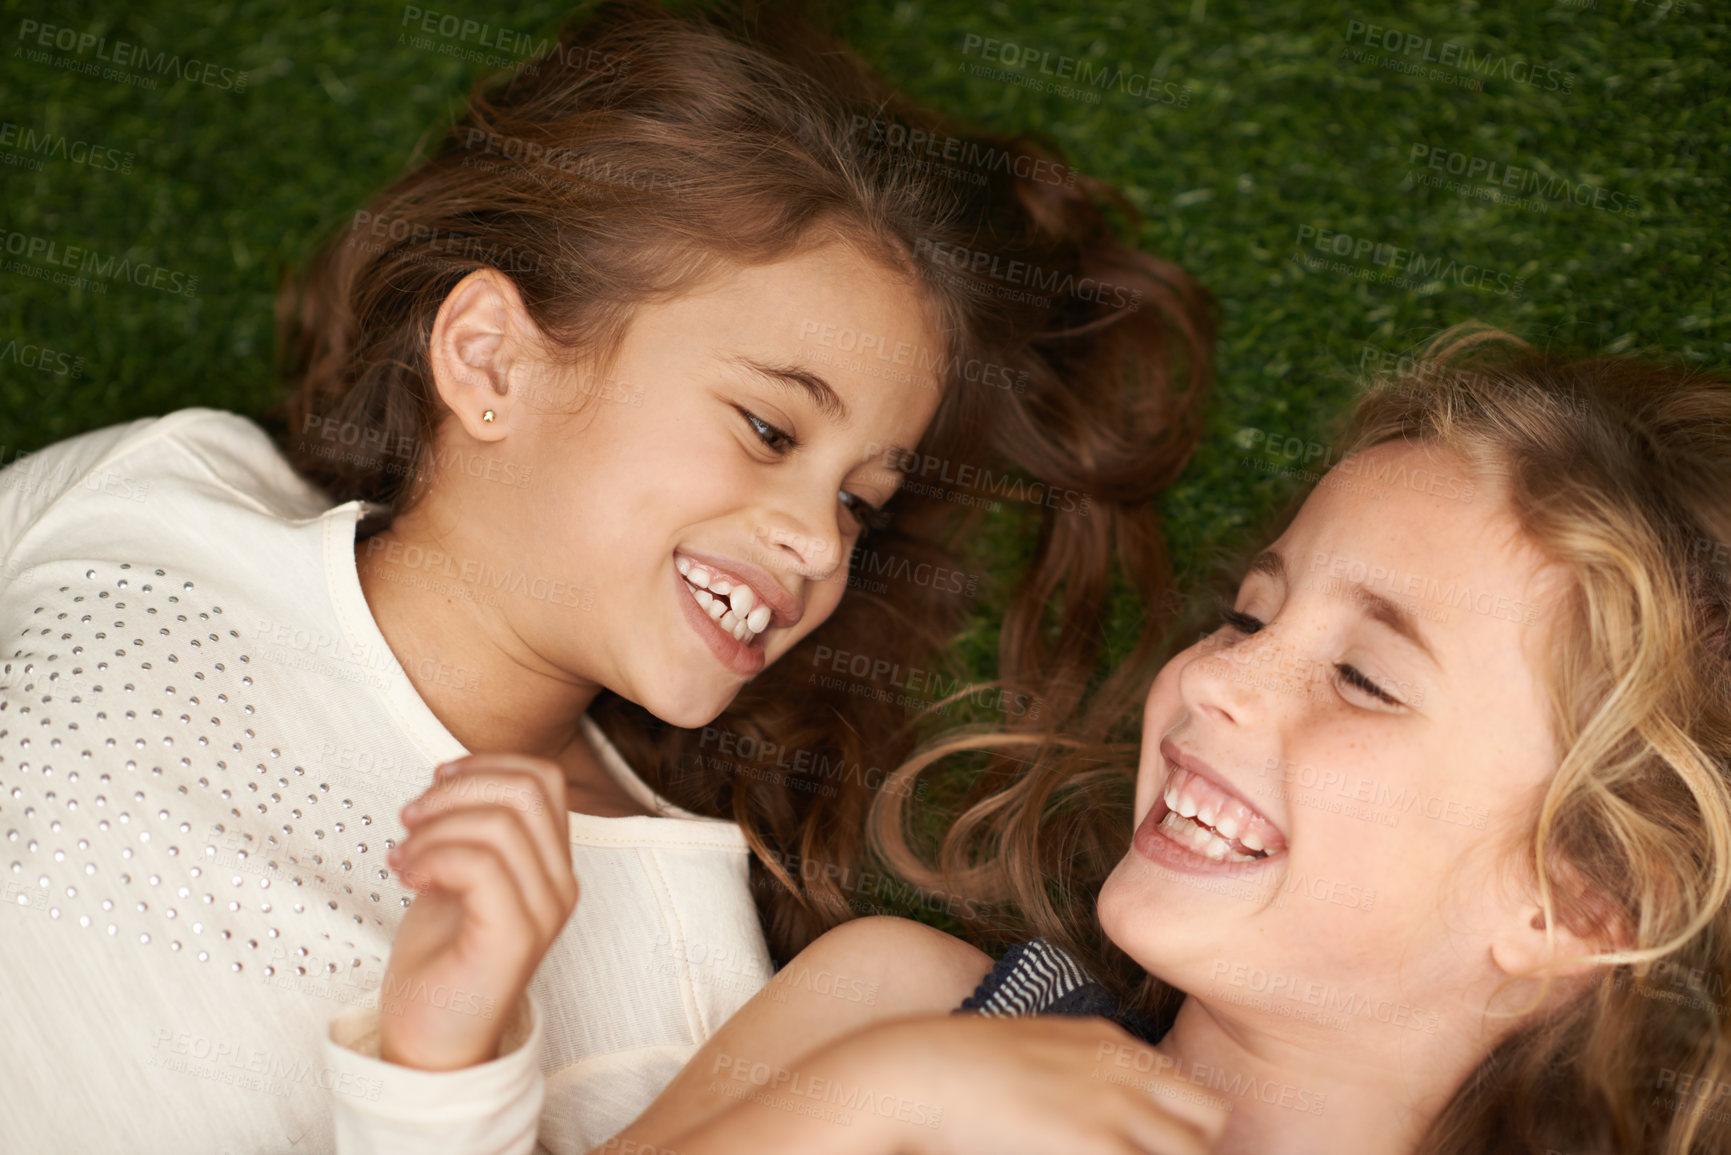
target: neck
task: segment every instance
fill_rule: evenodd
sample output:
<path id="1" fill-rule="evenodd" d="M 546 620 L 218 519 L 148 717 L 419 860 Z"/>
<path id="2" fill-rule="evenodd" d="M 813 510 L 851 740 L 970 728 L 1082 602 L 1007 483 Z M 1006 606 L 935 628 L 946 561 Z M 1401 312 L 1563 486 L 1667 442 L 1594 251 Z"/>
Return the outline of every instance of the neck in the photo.
<path id="1" fill-rule="evenodd" d="M 1347 1150 L 1359 1155 L 1411 1155 L 1431 1121 L 1485 1053 L 1477 1040 L 1448 1032 L 1446 1016 L 1441 1031 L 1430 1033 L 1365 1017 L 1343 1030 L 1294 1021 L 1293 1029 L 1275 1032 L 1220 1014 L 1192 996 L 1183 1003 L 1172 1028 L 1156 1048 L 1175 1064 L 1168 1070 L 1182 1080 L 1232 1103 L 1228 1126 L 1216 1151 L 1221 1155 L 1329 1155 Z"/>
<path id="2" fill-rule="evenodd" d="M 486 555 L 452 546 L 446 538 L 426 533 L 418 510 L 398 519 L 390 528 L 356 544 L 356 562 L 362 591 L 380 630 L 410 680 L 439 721 L 472 753 L 511 751 L 561 760 L 580 740 L 580 720 L 599 691 L 599 685 L 576 678 L 545 660 L 516 632 L 486 585 L 465 579 L 461 564 L 442 565 L 438 559 Z"/>

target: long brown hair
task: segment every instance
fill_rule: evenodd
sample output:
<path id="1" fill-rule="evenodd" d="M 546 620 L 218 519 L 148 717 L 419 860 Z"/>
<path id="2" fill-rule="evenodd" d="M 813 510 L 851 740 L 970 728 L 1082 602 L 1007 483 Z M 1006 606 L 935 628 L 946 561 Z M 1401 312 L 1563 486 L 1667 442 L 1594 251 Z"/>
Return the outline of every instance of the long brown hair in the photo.
<path id="1" fill-rule="evenodd" d="M 510 275 L 536 325 L 559 346 L 603 364 L 622 339 L 635 304 L 688 290 L 723 262 L 766 263 L 835 233 L 917 280 L 945 344 L 908 355 L 941 379 L 939 412 L 910 462 L 891 525 L 862 543 L 853 561 L 863 570 L 908 575 L 850 590 L 831 620 L 749 685 L 712 727 L 690 731 L 664 725 L 630 702 L 604 692 L 590 711 L 644 779 L 682 806 L 738 821 L 754 849 L 753 879 L 771 952 L 782 959 L 860 908 L 857 879 L 867 811 L 881 773 L 912 750 L 916 735 L 897 693 L 817 675 L 836 654 L 866 655 L 876 671 L 938 668 L 970 605 L 966 583 L 917 576 L 962 573 L 956 550 L 981 523 L 980 506 L 1008 495 L 1033 546 L 1003 622 L 999 672 L 1042 725 L 1074 711 L 1095 664 L 1116 567 L 1137 588 L 1162 588 L 1169 572 L 1150 500 L 1177 474 L 1194 443 L 1211 373 L 1215 329 L 1211 301 L 1187 274 L 1116 239 L 1108 206 L 1135 220 L 1123 198 L 1033 141 L 966 133 L 897 95 L 849 51 L 792 10 L 673 15 L 647 0 L 625 0 L 568 23 L 555 47 L 508 76 L 478 84 L 463 115 L 424 158 L 336 236 L 278 299 L 283 372 L 292 392 L 276 416 L 290 460 L 338 500 L 364 498 L 402 513 L 426 491 L 434 431 L 445 414 L 428 375 L 427 338 L 443 298 L 470 271 L 490 265 Z M 788 755 L 763 768 L 716 757 L 714 738 Z"/>
<path id="2" fill-rule="evenodd" d="M 1514 1024 L 1436 1117 L 1418 1149 L 1423 1155 L 1570 1152 L 1694 1155 L 1731 1149 L 1731 381 L 1695 370 L 1612 357 L 1571 360 L 1539 353 L 1498 332 L 1465 325 L 1442 335 L 1406 372 L 1374 384 L 1354 410 L 1348 452 L 1396 441 L 1441 445 L 1507 486 L 1509 506 L 1531 542 L 1573 580 L 1552 628 L 1546 674 L 1559 766 L 1519 843 L 1517 860 L 1537 879 L 1548 925 L 1622 945 L 1590 958 L 1585 989 Z M 980 934 L 1043 934 L 1082 952 L 1140 1008 L 1168 1015 L 1183 994 L 1142 972 L 1102 936 L 1091 901 L 1122 853 L 1134 753 L 1102 740 L 1121 731 L 1139 700 L 1126 694 L 1100 701 L 1070 737 L 950 735 L 896 772 L 901 785 L 946 756 L 987 743 L 1032 763 L 1010 785 L 979 794 L 937 848 L 910 842 L 896 792 L 885 791 L 873 833 L 897 867 L 927 887 L 950 887 L 1006 906 L 974 908 Z M 1142 669 L 1132 683 L 1145 697 L 1153 670 Z M 1083 890 L 1054 896 L 1054 880 Z"/>

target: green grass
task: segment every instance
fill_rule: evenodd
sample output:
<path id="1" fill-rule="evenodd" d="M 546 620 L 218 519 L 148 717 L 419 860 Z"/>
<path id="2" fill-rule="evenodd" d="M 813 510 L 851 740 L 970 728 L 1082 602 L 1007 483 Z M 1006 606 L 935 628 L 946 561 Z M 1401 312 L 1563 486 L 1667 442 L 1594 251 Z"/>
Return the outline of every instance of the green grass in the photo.
<path id="1" fill-rule="evenodd" d="M 1366 346 L 1400 352 L 1447 325 L 1475 316 L 1543 344 L 1675 354 L 1707 365 L 1731 365 L 1731 266 L 1727 263 L 1731 165 L 1730 44 L 1722 4 L 1671 6 L 1600 0 L 1593 6 L 1417 4 L 1383 17 L 1384 6 L 1230 0 L 1102 0 L 1059 13 L 1045 0 L 978 5 L 977 0 L 870 0 L 849 15 L 850 41 L 889 78 L 919 99 L 984 127 L 1045 133 L 1081 171 L 1122 186 L 1143 216 L 1140 242 L 1196 273 L 1224 306 L 1218 388 L 1203 447 L 1162 506 L 1180 569 L 1191 577 L 1289 496 L 1291 479 L 1257 475 L 1240 463 L 1245 429 L 1323 440 L 1344 406 Z M 233 4 L 47 3 L 8 4 L 0 32 L 0 93 L 8 123 L 98 145 L 127 172 L 50 157 L 39 172 L 0 166 L 5 231 L 143 261 L 197 281 L 196 296 L 114 282 L 103 295 L 0 271 L 0 444 L 10 456 L 100 425 L 200 404 L 255 414 L 273 401 L 272 297 L 281 277 L 407 163 L 418 141 L 448 120 L 481 67 L 403 41 L 401 5 Z M 1292 258 L 1306 226 L 1419 250 L 1444 262 L 1489 267 L 1525 285 L 1519 296 L 1443 280 L 1406 289 L 1300 267 Z M 26 59 L 18 33 L 32 20 L 217 64 L 214 85 L 167 77 L 152 91 Z M 1420 144 L 1615 193 L 1626 214 L 1559 202 L 1543 213 L 1406 182 Z M 1092 103 L 964 72 L 981 60 L 971 34 L 1134 77 L 1155 74 L 1155 101 L 1109 87 Z M 1482 92 L 1342 58 L 1354 19 L 1457 45 L 1494 62 Z M 420 5 L 537 34 L 555 30 L 563 8 L 552 3 Z M 992 637 L 988 612 L 958 650 L 959 661 L 982 670 Z M 1013 563 L 1018 543 L 1000 531 L 981 549 L 984 564 Z M 47 371 L 23 366 L 25 347 L 54 349 Z M 244 92 L 223 86 L 222 69 L 247 73 Z M 1533 65 L 1547 83 L 1517 81 Z"/>

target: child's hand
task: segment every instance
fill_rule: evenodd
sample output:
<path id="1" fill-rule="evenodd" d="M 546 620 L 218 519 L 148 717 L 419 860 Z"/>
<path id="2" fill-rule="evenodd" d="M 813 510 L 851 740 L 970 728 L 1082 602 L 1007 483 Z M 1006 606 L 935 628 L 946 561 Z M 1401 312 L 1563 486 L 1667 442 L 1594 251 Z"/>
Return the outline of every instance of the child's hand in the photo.
<path id="1" fill-rule="evenodd" d="M 570 862 L 565 779 L 559 766 L 540 757 L 478 753 L 441 766 L 434 786 L 403 809 L 403 820 L 410 833 L 388 857 L 406 884 L 419 893 L 396 936 L 384 980 L 380 1009 L 381 1057 L 393 1063 L 429 1070 L 448 1070 L 486 1062 L 497 1057 L 504 1026 L 541 960 L 576 905 L 579 890 Z"/>
<path id="2" fill-rule="evenodd" d="M 685 1155 L 727 1155 L 740 1150 L 774 1153 L 818 1150 L 845 1155 L 1209 1155 L 1221 1139 L 1229 1105 L 1176 1076 L 1175 1063 L 1104 1019 L 1045 1016 L 1022 1018 L 944 1015 L 895 1018 L 863 1029 L 784 1065 L 733 1053 L 715 1056 L 711 1070 L 735 1106 L 660 1144 Z"/>

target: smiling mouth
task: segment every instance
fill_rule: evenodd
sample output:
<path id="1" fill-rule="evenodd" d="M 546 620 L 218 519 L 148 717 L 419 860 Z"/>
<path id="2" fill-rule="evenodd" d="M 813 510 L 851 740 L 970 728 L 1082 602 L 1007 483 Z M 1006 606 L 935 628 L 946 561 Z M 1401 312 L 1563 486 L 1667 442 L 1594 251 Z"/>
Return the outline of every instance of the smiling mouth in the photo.
<path id="1" fill-rule="evenodd" d="M 725 632 L 744 645 L 750 645 L 769 625 L 774 615 L 771 607 L 747 584 L 684 557 L 677 559 L 677 568 L 695 602 Z"/>
<path id="2" fill-rule="evenodd" d="M 1178 845 L 1211 860 L 1224 863 L 1245 863 L 1263 860 L 1285 849 L 1285 840 L 1278 829 L 1261 814 L 1202 775 L 1169 761 L 1171 768 L 1159 803 L 1166 809 L 1156 825 L 1159 832 Z"/>

